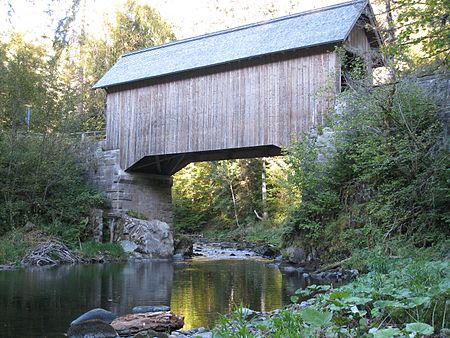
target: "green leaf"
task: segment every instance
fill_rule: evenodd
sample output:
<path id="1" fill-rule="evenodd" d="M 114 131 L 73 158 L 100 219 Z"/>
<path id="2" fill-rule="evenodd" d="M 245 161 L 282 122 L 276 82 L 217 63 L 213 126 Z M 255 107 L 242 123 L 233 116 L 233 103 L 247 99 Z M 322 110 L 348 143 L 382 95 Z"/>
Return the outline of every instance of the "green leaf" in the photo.
<path id="1" fill-rule="evenodd" d="M 363 297 L 352 296 L 345 299 L 343 301 L 348 304 L 363 305 L 368 303 L 373 300 L 371 298 L 367 298 Z"/>
<path id="2" fill-rule="evenodd" d="M 405 328 L 407 332 L 414 333 L 422 335 L 429 335 L 433 334 L 434 330 L 433 327 L 425 323 L 417 322 L 413 323 L 408 323 Z"/>
<path id="3" fill-rule="evenodd" d="M 409 299 L 408 300 L 409 304 L 415 306 L 419 306 L 424 304 L 428 304 L 431 302 L 431 298 L 429 297 L 413 297 Z"/>
<path id="4" fill-rule="evenodd" d="M 332 316 L 332 312 L 323 312 L 316 310 L 312 308 L 308 308 L 306 309 L 301 311 L 300 313 L 300 317 L 308 324 L 315 327 L 322 327 L 327 325 L 331 322 Z"/>
<path id="5" fill-rule="evenodd" d="M 394 301 L 384 300 L 382 301 L 378 301 L 374 302 L 374 306 L 380 308 L 405 308 L 405 305 L 398 301 Z"/>
<path id="6" fill-rule="evenodd" d="M 297 296 L 291 296 L 290 299 L 292 303 L 297 303 L 299 299 L 299 297 Z"/>
<path id="7" fill-rule="evenodd" d="M 381 330 L 373 329 L 369 330 L 369 333 L 372 333 L 374 338 L 390 338 L 401 335 L 403 333 L 397 328 L 389 328 L 385 329 L 379 329 Z"/>
<path id="8" fill-rule="evenodd" d="M 350 295 L 350 292 L 348 291 L 334 291 L 330 296 L 330 300 L 335 300 L 339 299 L 346 298 Z"/>

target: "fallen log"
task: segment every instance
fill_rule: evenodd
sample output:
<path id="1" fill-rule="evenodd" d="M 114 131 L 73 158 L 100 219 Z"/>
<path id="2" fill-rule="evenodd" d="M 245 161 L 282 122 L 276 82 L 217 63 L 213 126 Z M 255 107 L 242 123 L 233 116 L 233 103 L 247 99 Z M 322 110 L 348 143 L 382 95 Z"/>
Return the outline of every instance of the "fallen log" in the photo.
<path id="1" fill-rule="evenodd" d="M 120 336 L 129 336 L 137 333 L 141 331 L 149 330 L 149 329 L 160 332 L 171 332 L 180 329 L 184 326 L 184 317 L 176 315 L 171 312 L 148 312 L 150 313 L 130 314 L 117 318 L 110 324 Z"/>
<path id="2" fill-rule="evenodd" d="M 348 261 L 351 258 L 346 258 L 346 259 L 324 266 L 321 268 L 315 271 L 315 273 L 318 273 L 330 270 L 335 269 L 339 267 L 344 263 Z"/>

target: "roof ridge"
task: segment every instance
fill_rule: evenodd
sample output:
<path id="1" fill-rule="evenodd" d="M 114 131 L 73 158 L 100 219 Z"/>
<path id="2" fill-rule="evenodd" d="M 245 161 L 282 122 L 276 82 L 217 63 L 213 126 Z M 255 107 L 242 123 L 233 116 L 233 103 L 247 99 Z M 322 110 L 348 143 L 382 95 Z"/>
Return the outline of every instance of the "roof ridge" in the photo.
<path id="1" fill-rule="evenodd" d="M 351 0 L 323 7 L 311 9 L 309 10 L 291 14 L 271 19 L 248 24 L 232 28 L 226 29 L 197 36 L 191 37 L 162 44 L 162 45 L 153 46 L 138 50 L 124 53 L 121 58 L 163 48 L 170 46 L 186 43 L 192 41 L 200 40 L 208 37 L 222 35 L 233 32 L 247 29 L 285 20 L 319 12 L 321 12 L 364 2 L 368 2 L 368 0 Z"/>

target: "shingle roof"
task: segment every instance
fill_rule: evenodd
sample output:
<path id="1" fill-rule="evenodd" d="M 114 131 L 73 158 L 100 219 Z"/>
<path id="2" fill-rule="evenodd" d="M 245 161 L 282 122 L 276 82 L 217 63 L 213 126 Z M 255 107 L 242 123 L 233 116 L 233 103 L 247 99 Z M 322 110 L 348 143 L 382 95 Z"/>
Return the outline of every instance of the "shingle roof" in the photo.
<path id="1" fill-rule="evenodd" d="M 278 18 L 271 20 L 248 25 L 169 43 L 124 54 L 114 66 L 95 84 L 92 88 L 102 88 L 181 72 L 279 52 L 339 42 L 344 41 L 367 5 L 367 0 L 347 2 Z"/>

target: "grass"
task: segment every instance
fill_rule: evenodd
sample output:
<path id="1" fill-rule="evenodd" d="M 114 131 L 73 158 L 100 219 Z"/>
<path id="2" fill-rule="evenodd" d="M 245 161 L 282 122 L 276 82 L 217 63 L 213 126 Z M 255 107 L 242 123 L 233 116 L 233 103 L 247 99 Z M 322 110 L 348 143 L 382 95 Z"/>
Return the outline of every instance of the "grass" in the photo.
<path id="1" fill-rule="evenodd" d="M 81 244 L 81 249 L 77 252 L 84 258 L 97 258 L 103 256 L 114 259 L 124 259 L 127 257 L 120 244 L 116 243 L 99 243 L 92 241 L 88 241 Z"/>
<path id="2" fill-rule="evenodd" d="M 28 251 L 39 243 L 52 238 L 39 230 L 33 230 L 29 232 L 22 230 L 14 230 L 9 232 L 0 238 L 0 265 L 4 264 L 17 263 L 25 256 Z M 76 254 L 78 254 L 84 258 L 91 258 L 106 257 L 112 259 L 124 259 L 127 257 L 120 245 L 116 243 L 98 243 L 91 241 L 81 243 L 81 249 L 74 250 Z"/>
<path id="3" fill-rule="evenodd" d="M 18 263 L 25 255 L 27 251 L 38 243 L 47 236 L 38 230 L 34 230 L 29 232 L 22 230 L 12 230 L 0 238 L 0 264 Z"/>

